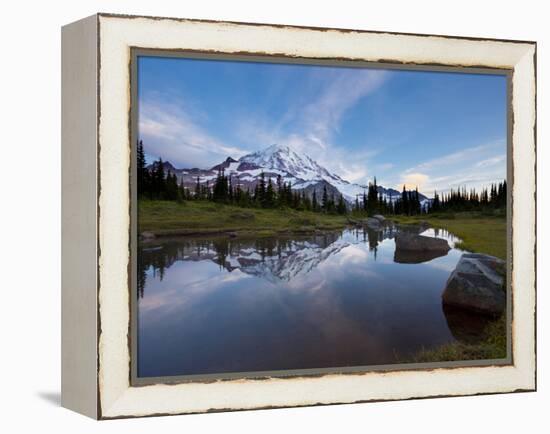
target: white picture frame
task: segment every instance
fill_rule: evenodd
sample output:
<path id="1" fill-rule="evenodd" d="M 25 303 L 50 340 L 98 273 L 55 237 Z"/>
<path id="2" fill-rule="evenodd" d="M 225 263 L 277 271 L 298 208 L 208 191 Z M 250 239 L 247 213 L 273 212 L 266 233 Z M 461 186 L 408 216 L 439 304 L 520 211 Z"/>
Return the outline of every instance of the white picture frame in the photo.
<path id="1" fill-rule="evenodd" d="M 536 348 L 535 333 L 536 287 L 535 271 L 536 221 L 535 195 L 536 189 L 536 43 L 527 41 L 513 41 L 283 26 L 98 14 L 63 27 L 62 36 L 62 150 L 63 227 L 62 256 L 62 405 L 92 418 L 101 419 L 358 402 L 529 391 L 536 390 Z M 174 384 L 131 384 L 131 305 L 130 301 L 131 167 L 130 101 L 131 97 L 131 53 L 133 48 L 195 52 L 230 55 L 279 56 L 297 59 L 362 61 L 391 66 L 399 65 L 505 69 L 510 71 L 512 91 L 511 166 L 513 185 L 511 196 L 511 284 L 512 290 L 511 363 L 504 365 L 441 367 L 434 369 L 403 369 L 304 376 L 191 381 Z"/>

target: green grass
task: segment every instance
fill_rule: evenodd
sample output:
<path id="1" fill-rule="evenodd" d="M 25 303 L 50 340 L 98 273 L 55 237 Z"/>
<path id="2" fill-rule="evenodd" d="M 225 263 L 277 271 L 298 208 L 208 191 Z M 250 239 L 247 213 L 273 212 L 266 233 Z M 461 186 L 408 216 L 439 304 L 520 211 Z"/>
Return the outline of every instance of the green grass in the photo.
<path id="1" fill-rule="evenodd" d="M 414 355 L 410 361 L 415 363 L 434 362 L 452 361 L 475 360 L 501 359 L 506 357 L 506 324 L 505 315 L 502 315 L 499 319 L 489 324 L 485 330 L 481 342 L 474 344 L 470 344 L 457 342 L 446 344 L 431 350 L 423 350 Z"/>
<path id="2" fill-rule="evenodd" d="M 185 235 L 234 232 L 241 234 L 252 232 L 257 236 L 271 236 L 275 234 L 284 232 L 301 233 L 312 232 L 318 230 L 332 230 L 344 228 L 348 222 L 345 216 L 331 215 L 287 209 L 266 209 L 244 208 L 204 201 L 189 201 L 181 203 L 170 201 L 159 201 L 139 200 L 138 217 L 139 232 L 149 231 L 157 235 Z"/>
<path id="3" fill-rule="evenodd" d="M 427 222 L 434 227 L 445 229 L 460 238 L 462 242 L 456 244 L 457 248 L 473 252 L 489 254 L 497 257 L 506 260 L 507 242 L 507 237 L 506 218 L 499 215 L 490 215 L 479 213 L 472 213 L 464 212 L 462 213 L 455 213 L 425 216 L 425 215 L 408 217 L 406 216 L 392 216 L 390 218 L 400 223 L 413 224 L 423 221 Z"/>

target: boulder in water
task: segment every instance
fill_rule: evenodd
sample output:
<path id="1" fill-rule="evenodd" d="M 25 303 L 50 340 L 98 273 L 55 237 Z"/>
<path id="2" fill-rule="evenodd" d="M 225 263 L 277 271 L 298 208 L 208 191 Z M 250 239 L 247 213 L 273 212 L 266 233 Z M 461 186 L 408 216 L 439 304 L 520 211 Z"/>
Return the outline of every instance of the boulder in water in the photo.
<path id="1" fill-rule="evenodd" d="M 396 247 L 394 257 L 395 263 L 420 263 L 429 261 L 438 257 L 445 256 L 450 249 L 447 241 L 443 239 L 430 237 L 419 235 L 417 233 L 408 231 L 400 231 L 395 237 L 395 241 Z"/>
<path id="2" fill-rule="evenodd" d="M 381 221 L 375 218 L 372 218 L 370 217 L 363 221 L 366 227 L 372 230 L 378 231 L 382 228 Z"/>
<path id="3" fill-rule="evenodd" d="M 444 304 L 450 305 L 473 311 L 495 316 L 499 316 L 504 312 L 506 305 L 505 275 L 506 265 L 505 261 L 489 255 L 471 253 L 462 255 L 455 269 L 450 276 L 447 282 L 442 297 Z"/>
<path id="4" fill-rule="evenodd" d="M 419 252 L 438 252 L 446 254 L 451 249 L 447 241 L 443 239 L 419 235 L 410 232 L 402 231 L 397 234 L 395 238 L 396 250 Z"/>

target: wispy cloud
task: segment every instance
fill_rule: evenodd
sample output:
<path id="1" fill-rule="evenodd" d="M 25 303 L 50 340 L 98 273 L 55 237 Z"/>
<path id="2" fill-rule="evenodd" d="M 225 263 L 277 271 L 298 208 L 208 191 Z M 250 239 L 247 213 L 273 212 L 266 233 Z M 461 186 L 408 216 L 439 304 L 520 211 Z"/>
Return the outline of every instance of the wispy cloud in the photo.
<path id="1" fill-rule="evenodd" d="M 328 83 L 317 97 L 304 108 L 304 123 L 307 130 L 307 136 L 324 150 L 333 134 L 339 130 L 342 118 L 345 112 L 356 104 L 363 98 L 376 90 L 383 85 L 388 76 L 388 72 L 379 70 L 338 70 L 325 79 Z"/>
<path id="2" fill-rule="evenodd" d="M 153 99 L 146 99 L 140 102 L 139 125 L 140 136 L 147 144 L 146 149 L 147 153 L 155 157 L 160 156 L 170 161 L 177 166 L 193 166 L 202 167 L 209 166 L 212 162 L 231 155 L 238 157 L 247 152 L 241 148 L 227 143 L 212 135 L 200 125 L 201 115 L 197 114 L 178 103 Z"/>
<path id="3" fill-rule="evenodd" d="M 506 178 L 506 154 L 501 152 L 505 144 L 505 140 L 496 140 L 496 141 L 471 147 L 426 161 L 405 170 L 394 184 L 396 188 L 400 188 L 405 184 L 407 188 L 415 188 L 417 185 L 420 191 L 429 194 L 435 190 L 443 192 L 462 187 L 480 189 L 494 182 L 498 182 Z"/>
<path id="4" fill-rule="evenodd" d="M 422 171 L 449 166 L 453 166 L 460 163 L 474 159 L 482 152 L 493 149 L 497 147 L 501 148 L 503 143 L 502 139 L 497 141 L 466 148 L 456 152 L 429 160 L 407 170 L 411 172 L 416 171 Z"/>
<path id="5" fill-rule="evenodd" d="M 480 161 L 475 164 L 475 167 L 479 168 L 484 167 L 489 167 L 500 164 L 506 160 L 506 154 L 501 154 L 487 159 L 485 159 Z"/>

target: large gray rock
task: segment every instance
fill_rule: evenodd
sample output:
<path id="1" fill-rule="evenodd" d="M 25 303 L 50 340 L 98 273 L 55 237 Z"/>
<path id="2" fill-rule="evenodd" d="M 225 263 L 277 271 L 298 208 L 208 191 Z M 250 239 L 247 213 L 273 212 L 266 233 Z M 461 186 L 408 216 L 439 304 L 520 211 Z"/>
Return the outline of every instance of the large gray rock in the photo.
<path id="1" fill-rule="evenodd" d="M 386 219 L 385 218 L 383 215 L 377 214 L 378 215 L 373 215 L 373 218 L 379 220 L 380 223 L 384 223 Z"/>
<path id="2" fill-rule="evenodd" d="M 396 250 L 423 252 L 435 252 L 446 253 L 451 249 L 447 241 L 443 239 L 430 237 L 416 234 L 411 232 L 403 231 L 397 234 L 395 238 Z"/>
<path id="3" fill-rule="evenodd" d="M 400 230 L 395 237 L 396 247 L 393 260 L 397 263 L 420 263 L 429 261 L 438 257 L 445 256 L 450 249 L 447 240 L 419 235 L 414 231 L 406 231 Z"/>
<path id="4" fill-rule="evenodd" d="M 506 306 L 505 276 L 506 266 L 505 261 L 492 256 L 481 254 L 463 254 L 448 280 L 442 296 L 444 304 L 450 305 L 490 315 L 498 316 L 503 313 Z"/>
<path id="5" fill-rule="evenodd" d="M 365 220 L 364 221 L 365 224 L 368 228 L 376 231 L 381 229 L 382 227 L 382 225 L 379 219 L 369 217 Z"/>

